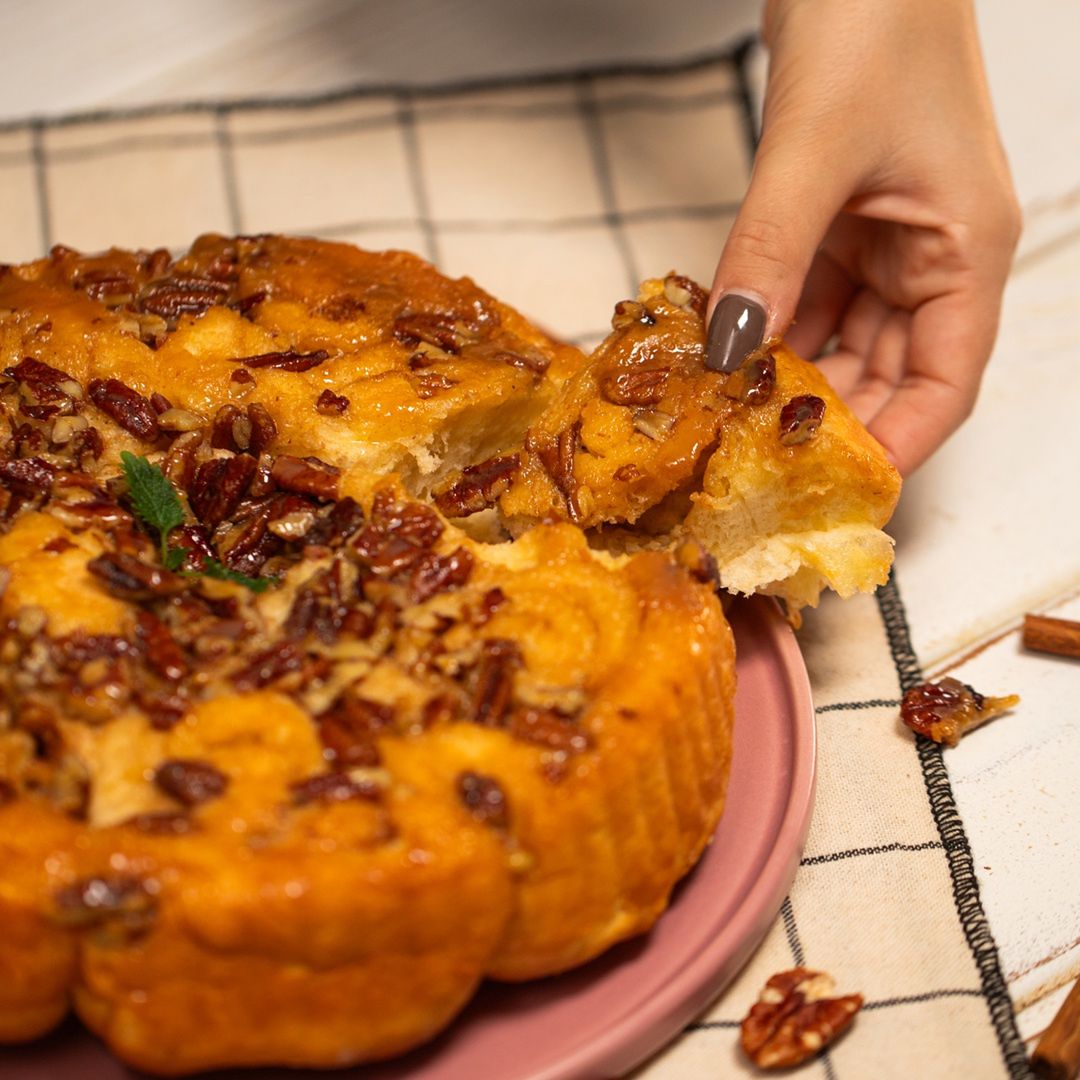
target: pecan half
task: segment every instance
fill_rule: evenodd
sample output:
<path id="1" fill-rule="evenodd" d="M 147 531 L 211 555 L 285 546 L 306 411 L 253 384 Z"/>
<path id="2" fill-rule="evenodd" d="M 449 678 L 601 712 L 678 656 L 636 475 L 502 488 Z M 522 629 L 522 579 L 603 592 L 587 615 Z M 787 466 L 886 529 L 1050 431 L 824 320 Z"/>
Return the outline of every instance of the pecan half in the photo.
<path id="1" fill-rule="evenodd" d="M 149 930 L 156 912 L 155 884 L 130 875 L 113 874 L 105 876 L 84 878 L 55 892 L 55 920 L 62 925 L 77 929 L 100 929 L 115 930 L 125 937 L 135 937 Z"/>
<path id="2" fill-rule="evenodd" d="M 476 820 L 497 828 L 506 828 L 509 822 L 508 803 L 504 792 L 498 781 L 491 777 L 472 771 L 466 771 L 459 774 L 456 785 L 459 798 L 467 809 Z"/>
<path id="3" fill-rule="evenodd" d="M 433 500 L 440 511 L 450 518 L 464 517 L 491 507 L 509 489 L 520 466 L 520 455 L 514 454 L 494 457 L 475 465 L 464 467 L 459 479 L 443 491 L 434 494 Z"/>
<path id="4" fill-rule="evenodd" d="M 694 311 L 699 317 L 704 318 L 706 311 L 708 299 L 708 295 L 704 289 L 691 279 L 682 275 L 670 274 L 664 279 L 664 290 L 665 298 L 672 304 Z"/>
<path id="5" fill-rule="evenodd" d="M 154 774 L 154 783 L 163 792 L 175 798 L 187 807 L 195 806 L 223 795 L 228 787 L 228 777 L 215 766 L 207 761 L 174 759 L 165 762 L 157 768 Z"/>
<path id="6" fill-rule="evenodd" d="M 479 723 L 492 726 L 501 724 L 510 706 L 512 694 L 514 672 L 522 665 L 522 655 L 516 642 L 508 639 L 487 639 L 483 643 L 480 663 L 475 672 L 472 700 L 473 719 Z"/>
<path id="7" fill-rule="evenodd" d="M 394 713 L 392 707 L 361 697 L 351 689 L 343 693 L 319 718 L 319 734 L 322 742 L 333 759 L 344 764 L 356 766 L 373 766 L 379 764 L 380 759 L 375 739 L 377 734 L 394 726 Z"/>
<path id="8" fill-rule="evenodd" d="M 273 482 L 283 490 L 303 494 L 311 495 L 322 501 L 333 501 L 337 499 L 339 476 L 339 470 L 316 459 L 302 459 L 287 455 L 281 455 L 274 460 L 270 475 Z"/>
<path id="9" fill-rule="evenodd" d="M 93 404 L 131 434 L 143 441 L 153 442 L 159 434 L 157 414 L 149 400 L 118 379 L 110 378 L 105 380 L 97 379 L 91 381 L 88 387 L 88 395 Z"/>
<path id="10" fill-rule="evenodd" d="M 252 356 L 235 358 L 234 362 L 250 369 L 258 369 L 269 368 L 291 372 L 304 372 L 321 364 L 329 358 L 329 352 L 321 349 L 306 353 L 290 350 L 260 354 Z"/>
<path id="11" fill-rule="evenodd" d="M 301 806 L 315 802 L 330 803 L 361 799 L 371 801 L 378 800 L 382 794 L 382 787 L 369 779 L 355 777 L 347 773 L 337 772 L 329 772 L 314 775 L 289 785 L 294 805 Z"/>
<path id="12" fill-rule="evenodd" d="M 788 1068 L 799 1064 L 831 1043 L 848 1027 L 863 1004 L 863 997 L 859 994 L 837 997 L 831 996 L 835 987 L 833 980 L 826 974 L 798 967 L 772 976 L 741 1026 L 741 1046 L 750 1060 L 760 1068 Z"/>
<path id="13" fill-rule="evenodd" d="M 425 313 L 421 312 L 401 315 L 394 321 L 392 333 L 397 341 L 412 348 L 422 342 L 443 350 L 445 353 L 457 354 L 470 338 L 465 333 L 461 322 L 456 319 L 454 315 L 446 313 Z"/>
<path id="14" fill-rule="evenodd" d="M 814 395 L 799 395 L 788 401 L 780 412 L 779 429 L 780 442 L 787 446 L 803 444 L 814 435 L 822 423 L 825 411 L 825 401 Z"/>
<path id="15" fill-rule="evenodd" d="M 666 387 L 670 370 L 666 368 L 645 369 L 641 368 L 608 372 L 600 379 L 600 390 L 603 397 L 610 402 L 621 406 L 638 405 L 653 405 L 662 400 Z"/>
<path id="16" fill-rule="evenodd" d="M 187 588 L 188 584 L 184 578 L 160 567 L 150 565 L 133 556 L 123 552 L 104 553 L 87 563 L 87 570 L 99 580 L 111 594 L 123 600 L 138 601 L 176 594 Z"/>
<path id="17" fill-rule="evenodd" d="M 553 438 L 538 439 L 529 433 L 526 438 L 526 447 L 534 451 L 559 492 L 564 498 L 570 518 L 576 522 L 581 516 L 577 495 L 577 485 L 574 473 L 575 456 L 580 444 L 582 420 L 579 416 L 571 425 L 561 431 Z"/>
<path id="18" fill-rule="evenodd" d="M 901 705 L 901 718 L 904 724 L 917 733 L 939 743 L 955 747 L 963 735 L 1014 707 L 1020 700 L 1018 696 L 988 697 L 981 694 L 972 687 L 950 676 L 935 682 L 925 682 L 905 692 Z"/>
<path id="19" fill-rule="evenodd" d="M 241 454 L 226 458 L 218 458 L 202 463 L 197 471 L 188 496 L 192 510 L 199 519 L 208 526 L 215 526 L 230 517 L 240 504 L 248 490 L 257 468 L 256 461 L 251 456 Z"/>
<path id="20" fill-rule="evenodd" d="M 269 447 L 277 436 L 278 432 L 277 425 L 269 411 L 261 403 L 253 402 L 247 406 L 247 419 L 249 427 L 249 436 L 247 450 L 257 456 L 263 454 Z"/>
<path id="21" fill-rule="evenodd" d="M 184 276 L 156 281 L 143 290 L 136 302 L 136 310 L 155 314 L 164 319 L 174 328 L 177 319 L 184 314 L 200 315 L 215 305 L 223 304 L 231 288 L 227 283 L 208 278 Z"/>

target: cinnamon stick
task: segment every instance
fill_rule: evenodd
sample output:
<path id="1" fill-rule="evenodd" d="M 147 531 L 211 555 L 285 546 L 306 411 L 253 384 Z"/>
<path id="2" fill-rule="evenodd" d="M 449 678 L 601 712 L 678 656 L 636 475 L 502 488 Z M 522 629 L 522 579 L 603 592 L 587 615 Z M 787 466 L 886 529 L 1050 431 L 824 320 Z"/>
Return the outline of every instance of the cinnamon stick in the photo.
<path id="1" fill-rule="evenodd" d="M 1076 658 L 1080 658 L 1080 622 L 1027 613 L 1024 618 L 1023 635 L 1022 639 L 1024 647 L 1033 650 Z"/>
<path id="2" fill-rule="evenodd" d="M 1073 1080 L 1080 1068 L 1080 979 L 1074 985 L 1050 1024 L 1043 1033 L 1032 1056 L 1031 1065 L 1036 1075 L 1047 1080 Z"/>

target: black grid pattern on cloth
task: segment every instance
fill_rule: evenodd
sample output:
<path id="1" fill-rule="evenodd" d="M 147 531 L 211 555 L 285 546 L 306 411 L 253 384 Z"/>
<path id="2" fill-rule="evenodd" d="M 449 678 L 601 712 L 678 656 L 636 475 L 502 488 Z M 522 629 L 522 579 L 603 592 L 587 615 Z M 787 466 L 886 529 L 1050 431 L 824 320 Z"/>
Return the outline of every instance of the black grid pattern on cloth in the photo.
<path id="1" fill-rule="evenodd" d="M 66 238 L 57 234 L 55 195 L 50 192 L 50 168 L 140 152 L 161 153 L 216 146 L 225 210 L 224 227 L 239 234 L 251 228 L 238 182 L 237 151 L 284 141 L 302 148 L 303 141 L 322 136 L 395 128 L 403 141 L 414 213 L 389 220 L 385 215 L 367 219 L 313 221 L 297 230 L 326 237 L 402 228 L 419 231 L 424 256 L 438 263 L 441 234 L 531 231 L 542 232 L 606 227 L 624 268 L 625 285 L 632 296 L 642 276 L 626 233 L 627 226 L 673 221 L 714 222 L 735 214 L 738 200 L 703 201 L 690 205 L 621 208 L 612 184 L 612 171 L 600 118 L 636 108 L 671 114 L 721 104 L 736 105 L 750 147 L 756 135 L 745 61 L 755 41 L 748 37 L 730 48 L 670 64 L 626 63 L 573 72 L 463 80 L 423 88 L 388 84 L 356 87 L 318 95 L 105 109 L 0 124 L 0 134 L 30 131 L 30 149 L 0 154 L 0 169 L 33 165 L 40 253 Z M 496 115 L 514 119 L 530 116 L 566 117 L 576 111 L 585 128 L 596 181 L 602 197 L 602 213 L 496 220 L 477 217 L 437 217 L 432 211 L 416 132 L 418 103 L 424 104 L 426 119 Z M 46 133 L 112 123 L 179 116 L 205 116 L 213 122 L 208 130 L 160 134 L 121 131 L 94 143 L 47 148 Z M 647 80 L 721 69 L 733 74 L 734 89 L 669 96 L 644 89 L 597 98 L 596 89 L 602 81 L 626 77 Z M 450 99 L 474 92 L 547 86 L 576 88 L 574 103 L 500 104 L 482 101 L 465 105 Z M 304 113 L 321 107 L 357 101 L 386 102 L 386 109 L 373 115 L 304 124 Z M 275 110 L 295 110 L 299 118 L 265 130 L 232 132 L 229 119 L 239 114 L 255 114 Z M 586 344 L 605 335 L 608 328 L 599 326 L 574 333 L 572 339 Z"/>
<path id="2" fill-rule="evenodd" d="M 998 949 L 983 908 L 970 845 L 958 810 L 940 745 L 922 736 L 916 736 L 916 748 L 933 818 L 938 829 L 949 868 L 957 914 L 980 975 L 981 995 L 985 998 L 1008 1073 L 1013 1080 L 1026 1080 L 1033 1075 L 1017 1028 L 1012 1002 L 1000 964 Z M 890 572 L 889 582 L 878 590 L 877 599 L 901 689 L 905 692 L 923 680 L 922 669 L 913 648 L 908 621 L 894 572 Z"/>

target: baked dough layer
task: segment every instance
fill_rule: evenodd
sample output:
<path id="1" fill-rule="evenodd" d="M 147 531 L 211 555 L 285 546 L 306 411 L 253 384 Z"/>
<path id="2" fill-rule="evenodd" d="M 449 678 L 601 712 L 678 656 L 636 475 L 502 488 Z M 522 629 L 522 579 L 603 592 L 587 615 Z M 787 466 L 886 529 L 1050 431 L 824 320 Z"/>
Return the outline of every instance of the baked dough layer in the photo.
<path id="1" fill-rule="evenodd" d="M 33 1039 L 73 1008 L 125 1061 L 155 1074 L 177 1074 L 230 1065 L 336 1066 L 394 1055 L 434 1035 L 466 1003 L 482 976 L 521 980 L 569 969 L 652 924 L 711 836 L 722 810 L 730 759 L 734 676 L 733 640 L 703 562 L 657 550 L 625 555 L 593 550 L 578 524 L 546 522 L 498 545 L 475 541 L 433 509 L 424 493 L 523 436 L 587 364 L 468 282 L 450 282 L 418 259 L 305 240 L 208 237 L 174 263 L 165 252 L 83 256 L 60 248 L 49 259 L 0 273 L 0 405 L 7 420 L 0 462 L 0 651 L 0 926 L 0 1041 Z M 137 519 L 118 462 L 124 450 L 158 464 L 179 490 L 185 521 L 166 541 Z M 265 592 L 206 574 L 211 560 L 248 579 L 273 578 Z M 180 566 L 163 567 L 161 547 L 182 549 Z"/>

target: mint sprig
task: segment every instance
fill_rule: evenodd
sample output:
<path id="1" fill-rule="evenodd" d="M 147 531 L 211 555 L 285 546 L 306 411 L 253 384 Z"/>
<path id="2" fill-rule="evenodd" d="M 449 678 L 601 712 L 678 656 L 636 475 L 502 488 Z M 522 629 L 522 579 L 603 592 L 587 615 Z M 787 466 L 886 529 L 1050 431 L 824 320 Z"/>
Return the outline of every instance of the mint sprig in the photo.
<path id="1" fill-rule="evenodd" d="M 256 593 L 264 592 L 275 581 L 267 577 L 251 577 L 230 569 L 215 558 L 206 558 L 200 571 L 188 571 L 181 569 L 188 552 L 182 548 L 169 546 L 168 540 L 171 531 L 184 523 L 185 515 L 176 489 L 160 468 L 146 458 L 123 451 L 121 455 L 121 466 L 127 482 L 133 507 L 140 520 L 158 533 L 162 563 L 168 569 L 188 577 L 205 577 L 232 582 L 243 586 Z"/>

